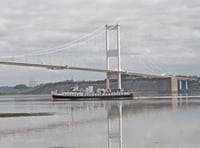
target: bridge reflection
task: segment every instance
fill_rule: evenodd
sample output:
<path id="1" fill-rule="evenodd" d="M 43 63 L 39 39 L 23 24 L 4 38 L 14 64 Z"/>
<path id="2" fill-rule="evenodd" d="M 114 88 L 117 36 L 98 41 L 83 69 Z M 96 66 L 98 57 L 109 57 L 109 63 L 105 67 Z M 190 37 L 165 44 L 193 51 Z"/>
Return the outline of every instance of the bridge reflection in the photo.
<path id="1" fill-rule="evenodd" d="M 64 105 L 68 104 L 68 108 L 66 108 L 64 108 L 70 110 L 71 112 L 71 117 L 69 122 L 68 123 L 68 127 L 73 126 L 96 124 L 107 124 L 107 134 L 103 136 L 107 137 L 107 147 L 110 148 L 123 148 L 123 121 L 126 126 L 127 119 L 138 117 L 145 114 L 158 113 L 159 115 L 164 111 L 173 112 L 171 113 L 176 112 L 180 109 L 189 107 L 190 103 L 193 105 L 191 106 L 199 105 L 199 103 L 195 104 L 191 102 L 189 100 L 189 96 L 181 96 L 173 95 L 170 99 L 166 99 L 164 98 L 160 100 L 153 99 L 151 100 L 144 100 L 122 101 L 115 101 L 117 102 L 110 101 L 100 102 L 102 101 L 92 102 L 69 102 Z M 95 111 L 96 112 L 98 111 L 106 113 L 93 116 Z M 59 109 L 61 104 L 59 104 Z M 83 113 L 86 112 L 85 114 Z"/>

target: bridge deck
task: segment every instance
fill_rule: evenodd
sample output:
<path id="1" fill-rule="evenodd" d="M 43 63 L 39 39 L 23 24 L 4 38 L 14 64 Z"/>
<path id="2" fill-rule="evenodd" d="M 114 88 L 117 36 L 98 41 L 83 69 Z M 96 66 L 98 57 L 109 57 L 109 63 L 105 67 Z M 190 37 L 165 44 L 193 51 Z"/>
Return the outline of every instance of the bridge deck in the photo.
<path id="1" fill-rule="evenodd" d="M 94 72 L 109 73 L 113 73 L 113 74 L 121 72 L 121 74 L 125 74 L 138 77 L 155 78 L 168 78 L 173 76 L 168 76 L 167 74 L 166 76 L 155 74 L 150 74 L 140 73 L 130 72 L 122 70 L 123 71 L 113 70 L 109 70 L 97 68 L 84 67 L 80 67 L 65 65 L 57 65 L 41 64 L 28 63 L 18 62 L 14 62 L 0 61 L 0 64 L 3 65 L 17 66 L 34 67 L 41 68 L 45 68 L 53 70 L 72 70 L 87 71 Z M 186 80 L 184 79 L 189 79 L 191 78 L 177 77 L 179 79 L 184 80 L 182 79 Z"/>

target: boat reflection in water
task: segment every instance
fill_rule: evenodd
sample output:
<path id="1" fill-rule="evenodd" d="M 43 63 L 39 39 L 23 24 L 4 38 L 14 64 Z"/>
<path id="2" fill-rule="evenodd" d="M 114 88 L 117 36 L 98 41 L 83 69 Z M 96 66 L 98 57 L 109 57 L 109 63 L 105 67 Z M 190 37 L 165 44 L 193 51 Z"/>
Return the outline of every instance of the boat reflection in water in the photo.
<path id="1" fill-rule="evenodd" d="M 199 147 L 200 143 L 200 129 L 199 125 L 200 121 L 199 115 L 200 111 L 200 98 L 192 98 L 185 96 L 178 97 L 174 95 L 171 99 L 164 99 L 129 100 L 117 101 L 65 101 L 61 102 L 43 101 L 38 101 L 38 99 L 24 102 L 22 101 L 4 101 L 6 100 L 0 101 L 1 106 L 0 111 L 4 113 L 0 119 L 0 144 L 4 147 L 51 147 L 65 147 L 100 148 L 104 147 L 111 148 L 130 148 L 135 147 L 139 148 L 154 147 L 167 147 L 165 148 L 176 147 L 186 148 L 191 147 Z M 15 113 L 25 113 L 22 117 L 15 116 L 5 117 L 6 113 L 10 113 L 11 111 Z M 42 117 L 39 113 L 45 112 Z M 31 113 L 26 117 L 27 113 Z"/>

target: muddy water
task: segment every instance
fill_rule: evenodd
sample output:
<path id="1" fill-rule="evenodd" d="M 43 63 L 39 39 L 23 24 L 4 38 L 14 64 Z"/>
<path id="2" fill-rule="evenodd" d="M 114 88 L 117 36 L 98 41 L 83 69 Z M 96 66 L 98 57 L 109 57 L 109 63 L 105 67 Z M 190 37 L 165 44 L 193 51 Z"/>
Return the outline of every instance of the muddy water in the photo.
<path id="1" fill-rule="evenodd" d="M 200 98 L 188 98 L 156 99 L 125 101 L 108 101 L 68 102 L 52 102 L 50 97 L 46 96 L 21 96 L 0 97 L 0 146 L 6 148 L 36 148 L 34 147 L 49 148 L 119 148 L 170 148 L 174 147 L 179 148 L 189 148 L 187 147 L 198 148 L 200 145 Z"/>

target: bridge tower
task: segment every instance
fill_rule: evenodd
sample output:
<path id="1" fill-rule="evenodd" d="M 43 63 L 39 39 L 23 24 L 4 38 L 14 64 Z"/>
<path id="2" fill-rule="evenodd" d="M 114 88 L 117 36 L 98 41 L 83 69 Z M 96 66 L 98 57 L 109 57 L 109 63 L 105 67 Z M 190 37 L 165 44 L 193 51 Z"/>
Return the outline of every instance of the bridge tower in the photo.
<path id="1" fill-rule="evenodd" d="M 117 76 L 118 84 L 118 88 L 120 91 L 121 87 L 121 66 L 120 49 L 120 25 L 116 24 L 118 25 L 107 25 L 105 26 L 106 30 L 106 68 L 107 70 L 111 70 L 110 67 L 110 60 L 113 58 L 117 58 L 117 68 L 118 72 L 117 74 L 115 73 L 111 73 L 107 72 L 106 83 L 106 89 L 110 89 L 110 80 L 113 76 Z M 114 48 L 112 46 L 111 48 L 110 41 L 110 35 L 113 30 L 116 34 L 116 39 L 115 44 L 116 44 Z"/>

